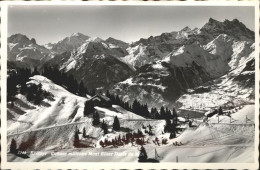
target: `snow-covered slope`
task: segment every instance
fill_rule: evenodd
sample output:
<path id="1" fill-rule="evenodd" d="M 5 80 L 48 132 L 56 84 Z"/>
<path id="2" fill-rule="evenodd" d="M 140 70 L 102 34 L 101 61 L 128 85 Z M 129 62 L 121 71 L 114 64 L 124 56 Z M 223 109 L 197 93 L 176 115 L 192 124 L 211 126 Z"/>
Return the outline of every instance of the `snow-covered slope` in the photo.
<path id="1" fill-rule="evenodd" d="M 39 106 L 32 103 L 28 102 L 24 96 L 20 94 L 16 95 L 17 100 L 14 103 L 14 107 L 11 107 L 9 102 L 7 110 L 8 124 L 7 132 L 8 136 L 8 144 L 10 144 L 11 139 L 15 137 L 18 144 L 19 145 L 27 140 L 35 139 L 35 143 L 28 150 L 42 150 L 44 149 L 49 150 L 61 148 L 73 148 L 73 138 L 76 127 L 82 132 L 83 128 L 86 127 L 86 134 L 94 138 L 90 141 L 87 142 L 97 145 L 99 140 L 103 137 L 103 130 L 98 126 L 92 126 L 92 115 L 84 117 L 83 112 L 84 108 L 84 104 L 87 98 L 77 96 L 72 94 L 62 87 L 53 83 L 52 81 L 42 76 L 38 75 L 31 77 L 29 83 L 37 84 L 41 83 L 43 89 L 53 94 L 53 99 L 45 99 Z M 119 106 L 114 105 L 110 108 L 94 107 L 99 112 L 101 121 L 104 120 L 108 125 L 109 131 L 112 131 L 112 126 L 115 116 L 117 116 L 120 122 L 120 127 L 129 128 L 132 130 L 136 130 L 136 128 L 141 128 L 143 124 L 138 121 L 128 121 L 128 119 L 140 120 L 144 120 L 144 118 L 134 114 L 134 113 L 127 111 Z M 156 126 L 160 126 L 162 128 L 158 128 L 158 133 L 161 133 L 165 121 L 158 121 L 161 123 L 155 122 Z M 113 132 L 113 134 L 117 134 L 117 132 Z M 118 132 L 119 134 L 123 132 Z"/>
<path id="2" fill-rule="evenodd" d="M 225 34 L 234 39 L 238 41 L 242 41 L 253 42 L 254 40 L 254 32 L 248 29 L 244 24 L 240 22 L 236 19 L 232 20 L 233 21 L 226 20 L 222 22 L 214 20 L 215 19 L 210 18 L 208 22 L 200 29 L 197 28 L 191 29 L 188 26 L 179 31 L 174 31 L 170 33 L 164 33 L 158 36 L 152 36 L 147 39 L 142 38 L 138 41 L 133 43 L 127 50 L 129 54 L 124 59 L 124 61 L 135 68 L 140 67 L 146 64 L 152 63 L 153 61 L 160 60 L 173 51 L 177 50 L 182 46 L 191 44 L 195 42 L 199 42 L 199 44 L 204 45 L 208 44 L 208 43 L 222 34 Z"/>
<path id="3" fill-rule="evenodd" d="M 207 123 L 197 122 L 198 126 L 187 128 L 183 133 L 178 134 L 177 138 L 168 140 L 166 144 L 158 146 L 153 143 L 155 136 L 146 136 L 145 140 L 149 141 L 144 147 L 149 158 L 154 158 L 155 152 L 155 148 L 161 162 L 175 162 L 178 156 L 178 163 L 192 163 L 190 162 L 198 163 L 207 162 L 216 163 L 220 162 L 235 163 L 249 163 L 254 161 L 254 132 L 254 121 L 252 118 L 252 122 L 244 123 L 244 116 L 254 117 L 254 106 L 248 105 L 236 113 L 232 114 L 232 116 L 237 122 L 228 123 L 224 122 L 217 124 L 211 122 Z M 104 162 L 137 162 L 139 154 L 140 146 L 136 145 L 133 146 L 130 144 L 119 147 L 109 147 L 103 148 L 97 144 L 95 148 L 72 148 L 65 145 L 67 141 L 65 141 L 60 138 L 55 146 L 49 147 L 49 143 L 42 146 L 37 142 L 35 149 L 38 147 L 44 148 L 46 154 L 30 155 L 29 159 L 23 159 L 10 154 L 8 156 L 8 161 L 26 161 L 67 162 L 81 162 L 85 161 L 90 162 L 95 162 L 99 161 Z M 35 132 L 31 132 L 31 136 L 34 133 L 36 136 L 37 141 L 41 139 L 41 135 L 53 138 L 58 137 L 49 135 L 55 132 L 72 131 L 76 126 L 57 127 L 52 130 L 47 130 Z M 148 124 L 157 125 L 156 129 L 160 130 L 163 125 L 160 121 L 150 122 L 142 121 L 144 122 L 132 122 L 132 125 L 128 124 L 128 128 L 133 126 L 142 130 L 142 126 L 147 126 Z M 161 134 L 160 132 L 156 132 L 156 136 L 159 140 L 159 144 L 164 139 L 169 139 L 169 133 Z M 122 135 L 123 133 L 112 134 L 112 133 L 105 136 L 107 138 L 113 138 L 117 135 Z M 212 121 L 217 119 L 215 117 L 211 117 Z M 61 151 L 62 148 L 62 154 L 55 154 Z M 104 140 L 104 136 L 99 139 Z M 70 154 L 72 153 L 77 153 L 77 155 Z M 22 136 L 26 138 L 26 134 Z M 19 139 L 21 136 L 15 137 Z M 221 121 L 224 116 L 221 116 Z M 51 152 L 53 155 L 50 157 Z M 177 143 L 179 145 L 173 145 Z"/>
<path id="4" fill-rule="evenodd" d="M 235 69 L 231 70 L 230 72 L 223 76 L 205 85 L 205 87 L 209 87 L 211 90 L 207 92 L 197 93 L 188 93 L 181 96 L 177 101 L 178 106 L 183 109 L 192 108 L 195 110 L 203 110 L 206 108 L 216 108 L 227 103 L 238 100 L 243 100 L 246 102 L 254 102 L 255 92 L 255 60 L 254 43 L 246 51 L 252 53 L 239 53 L 239 55 L 235 52 L 231 56 L 239 56 L 237 61 L 233 62 L 236 59 L 232 58 L 228 64 L 229 64 L 231 68 L 235 65 L 237 65 Z M 246 48 L 242 48 L 241 52 L 242 51 Z"/>
<path id="5" fill-rule="evenodd" d="M 45 98 L 45 105 L 38 106 L 34 105 L 26 100 L 24 96 L 20 94 L 17 95 L 18 100 L 15 103 L 15 108 L 8 108 L 8 114 L 12 115 L 13 119 L 8 120 L 10 126 L 7 129 L 10 134 L 16 132 L 17 128 L 21 131 L 29 130 L 51 126 L 53 126 L 56 124 L 62 124 L 74 122 L 82 118 L 83 114 L 84 102 L 87 99 L 72 94 L 62 87 L 57 85 L 53 83 L 48 79 L 42 76 L 35 76 L 31 78 L 31 81 L 27 83 L 37 84 L 41 83 L 43 89 L 53 94 L 54 96 L 54 101 L 50 101 Z M 17 114 L 16 109 L 23 111 L 22 115 Z M 73 112 L 75 115 L 71 116 Z"/>
<path id="6" fill-rule="evenodd" d="M 197 32 L 193 30 L 190 30 L 186 28 L 183 29 L 177 32 L 166 33 L 162 33 L 161 35 L 153 37 L 153 36 L 149 37 L 148 39 L 144 39 L 142 38 L 138 41 L 131 44 L 127 49 L 127 51 L 129 54 L 122 58 L 123 61 L 131 66 L 136 69 L 146 64 L 149 64 L 155 61 L 160 60 L 174 50 L 183 45 L 186 40 L 187 36 L 191 34 L 196 34 Z"/>

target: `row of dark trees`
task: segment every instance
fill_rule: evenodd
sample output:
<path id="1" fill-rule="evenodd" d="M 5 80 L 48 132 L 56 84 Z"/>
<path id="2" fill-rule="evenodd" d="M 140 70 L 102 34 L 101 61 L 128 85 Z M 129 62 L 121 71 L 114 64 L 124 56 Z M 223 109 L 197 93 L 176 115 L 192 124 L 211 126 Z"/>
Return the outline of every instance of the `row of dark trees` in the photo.
<path id="1" fill-rule="evenodd" d="M 86 130 L 87 129 L 83 128 L 83 134 L 81 133 L 77 127 L 76 128 L 74 132 L 74 137 L 73 146 L 77 148 L 87 148 L 91 146 L 89 144 L 81 143 L 81 141 L 79 137 L 79 134 L 82 134 L 83 138 L 87 138 L 88 136 L 86 134 Z"/>
<path id="2" fill-rule="evenodd" d="M 15 99 L 15 95 L 19 93 L 19 92 L 25 96 L 26 96 L 27 100 L 37 105 L 39 105 L 42 101 L 44 99 L 49 97 L 52 98 L 52 94 L 42 89 L 42 84 L 25 84 L 29 81 L 29 77 L 30 77 L 39 73 L 35 69 L 32 73 L 30 69 L 26 69 L 20 68 L 22 69 L 13 70 L 9 72 L 7 80 L 7 101 L 11 101 L 11 106 L 13 106 L 13 103 Z"/>
<path id="3" fill-rule="evenodd" d="M 80 96 L 86 96 L 86 94 L 93 95 L 95 95 L 95 90 L 88 91 L 87 87 L 84 85 L 83 81 L 77 82 L 75 78 L 71 75 L 61 71 L 56 68 L 45 66 L 40 74 L 36 66 L 33 71 L 31 69 L 25 68 L 19 68 L 13 69 L 8 72 L 7 85 L 7 101 L 11 101 L 13 106 L 13 103 L 15 99 L 15 94 L 16 96 L 19 92 L 27 97 L 27 99 L 35 104 L 39 104 L 46 96 L 50 96 L 50 94 L 45 91 L 41 90 L 42 85 L 35 85 L 27 86 L 26 84 L 29 80 L 29 78 L 35 75 L 41 75 L 46 77 L 53 81 L 56 84 L 60 85 L 64 87 L 69 91 Z"/>
<path id="4" fill-rule="evenodd" d="M 145 135 L 144 135 L 139 131 L 136 133 L 127 133 L 127 134 L 122 136 L 122 138 L 120 135 L 109 140 L 110 139 L 105 138 L 104 141 L 102 140 L 101 139 L 99 144 L 103 147 L 110 146 L 112 146 L 116 147 L 126 145 L 130 143 L 131 143 L 133 147 L 135 144 L 140 145 L 144 145 L 149 142 L 144 140 Z"/>
<path id="5" fill-rule="evenodd" d="M 12 102 L 16 99 L 14 97 L 19 91 L 19 87 L 22 93 L 26 94 L 25 93 L 29 91 L 31 91 L 27 89 L 26 82 L 28 82 L 30 77 L 36 75 L 41 75 L 46 77 L 53 81 L 54 83 L 62 86 L 72 93 L 76 94 L 80 96 L 86 96 L 86 94 L 92 95 L 92 96 L 96 94 L 95 89 L 89 91 L 85 85 L 84 85 L 83 81 L 77 82 L 77 80 L 71 75 L 61 71 L 57 68 L 50 67 L 46 66 L 45 65 L 42 72 L 39 72 L 36 66 L 33 71 L 31 69 L 25 68 L 18 68 L 10 70 L 8 74 L 7 83 L 7 100 Z M 37 100 L 36 103 L 38 103 Z M 30 95 L 29 98 L 31 97 Z"/>
<path id="6" fill-rule="evenodd" d="M 70 74 L 68 74 L 59 70 L 58 68 L 49 67 L 45 65 L 41 74 L 42 75 L 53 81 L 56 84 L 63 86 L 65 86 L 68 91 L 71 91 L 69 92 L 85 97 L 87 93 L 88 94 L 93 96 L 96 93 L 95 90 L 93 90 L 89 91 L 87 87 L 84 84 L 82 80 L 78 83 L 78 81 Z"/>
<path id="7" fill-rule="evenodd" d="M 18 94 L 19 90 L 19 86 L 21 86 L 23 89 L 26 85 L 26 81 L 27 82 L 29 81 L 29 77 L 30 77 L 34 74 L 32 74 L 30 69 L 20 69 L 14 70 L 15 69 L 8 71 L 7 84 L 7 101 L 11 101 L 13 103 L 15 99 L 15 95 Z"/>
<path id="8" fill-rule="evenodd" d="M 34 103 L 34 104 L 38 105 L 44 100 L 42 99 L 48 98 L 52 99 L 53 97 L 53 95 L 49 92 L 46 91 L 42 89 L 42 85 L 41 83 L 37 85 L 37 84 L 22 85 L 21 88 L 20 93 L 26 96 L 27 100 Z"/>
<path id="9" fill-rule="evenodd" d="M 125 102 L 122 100 L 120 98 L 117 94 L 114 95 L 107 91 L 106 94 L 107 97 L 110 98 L 113 104 L 118 105 L 129 111 L 146 118 L 159 119 L 171 119 L 175 117 L 177 117 L 177 113 L 174 107 L 172 111 L 170 110 L 166 107 L 162 106 L 160 109 L 160 111 L 157 110 L 157 108 L 151 108 L 151 111 L 149 111 L 147 104 L 142 104 L 138 101 L 135 99 L 132 105 L 128 102 Z"/>
<path id="10" fill-rule="evenodd" d="M 148 106 L 146 104 L 144 105 L 139 102 L 135 99 L 132 105 L 127 102 L 123 102 L 119 97 L 118 95 L 113 95 L 108 92 L 107 90 L 106 95 L 109 99 L 110 98 L 112 103 L 120 106 L 129 111 L 146 118 L 159 119 L 164 119 L 166 122 L 164 132 L 168 132 L 172 134 L 170 134 L 170 138 L 175 138 L 177 133 L 180 131 L 178 122 L 178 116 L 176 110 L 175 111 L 174 107 L 172 111 L 162 106 L 159 112 L 156 108 L 151 108 L 151 111 L 148 110 Z M 93 101 L 88 99 L 85 103 L 84 114 L 84 116 L 87 116 L 93 113 L 93 119 L 95 119 L 96 115 Z M 116 116 L 113 125 L 113 129 L 117 131 L 120 129 L 119 121 L 118 120 Z M 96 125 L 100 123 L 95 123 L 92 125 Z"/>
<path id="11" fill-rule="evenodd" d="M 170 134 L 170 139 L 176 138 L 177 134 L 178 133 L 182 130 L 179 128 L 179 124 L 178 119 L 179 118 L 175 117 L 171 120 L 172 119 L 166 119 L 166 124 L 164 128 L 164 132 L 169 132 Z"/>
<path id="12" fill-rule="evenodd" d="M 152 107 L 150 112 L 147 105 L 148 104 L 142 104 L 136 100 L 135 99 L 132 105 L 127 102 L 122 101 L 119 97 L 118 95 L 112 95 L 108 90 L 106 93 L 106 96 L 110 98 L 113 104 L 119 105 L 120 106 L 127 110 L 132 112 L 136 114 L 146 118 L 159 119 L 164 119 L 166 122 L 165 129 L 164 127 L 164 132 L 169 132 L 170 134 L 170 139 L 175 138 L 176 138 L 176 134 L 180 132 L 181 129 L 179 127 L 178 116 L 176 111 L 174 107 L 172 110 L 172 111 L 167 108 L 162 106 L 160 109 L 160 111 L 157 110 L 157 108 Z"/>

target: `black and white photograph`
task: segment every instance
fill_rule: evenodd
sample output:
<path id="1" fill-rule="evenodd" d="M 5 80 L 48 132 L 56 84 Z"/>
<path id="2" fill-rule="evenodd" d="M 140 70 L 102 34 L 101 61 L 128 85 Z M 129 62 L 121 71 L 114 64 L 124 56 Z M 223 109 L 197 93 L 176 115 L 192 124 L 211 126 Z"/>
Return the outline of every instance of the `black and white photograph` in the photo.
<path id="1" fill-rule="evenodd" d="M 258 117 L 259 110 L 258 87 L 259 63 L 258 56 L 258 38 L 256 5 L 200 5 L 147 5 L 143 4 L 119 5 L 113 4 L 105 5 L 101 3 L 89 5 L 51 5 L 23 4 L 10 4 L 6 5 L 6 41 L 6 46 L 2 45 L 2 49 L 6 47 L 6 56 L 1 55 L 2 69 L 7 71 L 1 81 L 6 83 L 6 96 L 1 96 L 2 107 L 1 114 L 3 136 L 5 143 L 2 148 L 7 163 L 28 162 L 78 162 L 83 163 L 116 162 L 141 164 L 150 163 L 211 163 L 247 163 L 255 165 L 257 159 Z"/>

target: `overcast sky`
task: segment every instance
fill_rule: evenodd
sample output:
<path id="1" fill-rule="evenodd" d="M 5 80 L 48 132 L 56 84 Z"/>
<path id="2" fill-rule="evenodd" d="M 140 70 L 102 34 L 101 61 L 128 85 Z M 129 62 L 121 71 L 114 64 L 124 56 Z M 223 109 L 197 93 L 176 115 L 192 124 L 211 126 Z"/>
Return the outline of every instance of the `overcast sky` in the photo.
<path id="1" fill-rule="evenodd" d="M 92 37 L 99 37 L 103 39 L 111 37 L 128 42 L 139 40 L 141 38 L 146 38 L 152 35 L 158 35 L 164 32 L 178 31 L 188 25 L 190 28 L 201 27 L 207 22 L 210 17 L 217 20 L 222 21 L 226 19 L 232 20 L 236 18 L 245 24 L 249 29 L 254 30 L 254 7 L 213 7 L 199 6 L 195 7 L 181 6 L 10 6 L 8 9 L 8 36 L 17 33 L 21 33 L 26 35 L 30 38 L 35 38 L 38 44 L 45 44 L 51 42 L 57 42 L 67 36 L 69 36 L 73 33 L 79 32 Z"/>

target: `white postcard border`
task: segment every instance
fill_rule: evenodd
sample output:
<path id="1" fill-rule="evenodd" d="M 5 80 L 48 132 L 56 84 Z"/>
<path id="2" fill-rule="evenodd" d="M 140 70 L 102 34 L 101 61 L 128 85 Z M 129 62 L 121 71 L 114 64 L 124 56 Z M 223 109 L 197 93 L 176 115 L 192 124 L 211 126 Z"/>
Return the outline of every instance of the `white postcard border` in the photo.
<path id="1" fill-rule="evenodd" d="M 121 168 L 128 169 L 135 169 L 139 168 L 148 169 L 174 169 L 220 169 L 218 168 L 227 169 L 258 169 L 258 162 L 259 152 L 258 150 L 259 140 L 258 136 L 259 132 L 259 17 L 259 1 L 253 1 L 215 1 L 200 2 L 190 1 L 157 1 L 151 2 L 135 1 L 137 2 L 129 1 L 114 1 L 116 2 L 108 1 L 90 1 L 86 2 L 78 1 L 62 1 L 43 1 L 39 2 L 35 1 L 34 2 L 16 1 L 7 1 L 3 2 L 0 2 L 1 6 L 1 70 L 1 140 L 1 168 L 22 169 L 34 169 L 38 168 L 43 169 L 53 168 L 66 169 L 70 168 L 87 169 L 117 169 Z M 6 147 L 7 137 L 6 129 L 7 125 L 6 121 L 6 103 L 6 94 L 7 58 L 7 6 L 10 5 L 145 5 L 156 6 L 156 5 L 165 6 L 171 5 L 178 6 L 255 6 L 255 79 L 255 128 L 255 163 L 160 163 L 158 164 L 144 163 L 102 162 L 28 162 L 7 162 L 7 151 Z"/>

